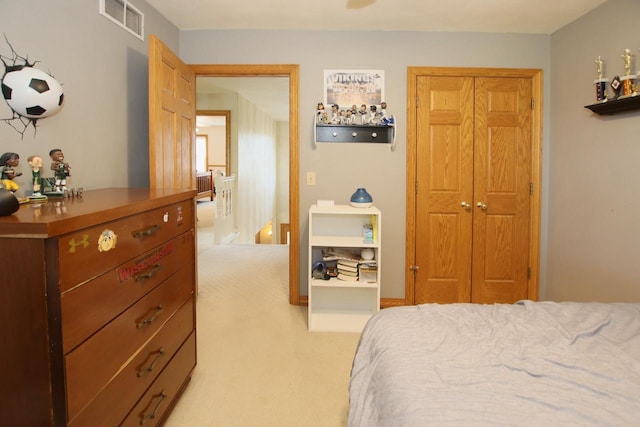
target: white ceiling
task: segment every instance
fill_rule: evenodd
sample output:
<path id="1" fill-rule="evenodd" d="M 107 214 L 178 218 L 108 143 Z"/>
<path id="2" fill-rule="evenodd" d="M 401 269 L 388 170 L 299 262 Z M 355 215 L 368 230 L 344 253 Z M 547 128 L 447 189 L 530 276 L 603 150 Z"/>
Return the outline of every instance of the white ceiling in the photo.
<path id="1" fill-rule="evenodd" d="M 148 0 L 146 1 L 181 30 L 212 29 L 271 30 L 421 31 L 472 32 L 501 32 L 550 34 L 602 4 L 607 0 L 267 0 L 191 0 L 186 2 L 171 0 Z"/>
<path id="2" fill-rule="evenodd" d="M 407 31 L 527 33 L 550 34 L 604 3 L 607 0 L 267 0 L 192 0 L 185 2 L 170 0 L 148 0 L 146 1 L 181 30 L 212 29 L 269 30 Z M 237 92 L 277 120 L 288 120 L 288 80 L 266 77 L 268 84 L 264 84 L 264 79 L 233 77 L 229 78 L 214 78 L 206 83 L 198 77 L 198 91 L 220 92 L 229 91 Z"/>

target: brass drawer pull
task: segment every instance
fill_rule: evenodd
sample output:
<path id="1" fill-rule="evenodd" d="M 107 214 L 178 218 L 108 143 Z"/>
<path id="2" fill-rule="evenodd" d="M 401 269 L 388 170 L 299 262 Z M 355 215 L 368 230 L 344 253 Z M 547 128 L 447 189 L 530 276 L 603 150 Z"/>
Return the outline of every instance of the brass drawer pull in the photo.
<path id="1" fill-rule="evenodd" d="M 137 374 L 138 378 L 146 376 L 148 373 L 152 372 L 156 364 L 165 354 L 162 348 L 159 348 L 158 350 L 149 354 L 148 360 L 151 356 L 155 354 L 155 356 L 147 366 L 142 366 L 138 369 Z"/>
<path id="2" fill-rule="evenodd" d="M 136 323 L 136 328 L 140 329 L 152 323 L 164 310 L 162 303 L 152 310 L 152 311 L 151 315 L 147 318 L 140 321 Z"/>
<path id="3" fill-rule="evenodd" d="M 134 279 L 136 282 L 139 281 L 149 279 L 159 270 L 161 269 L 161 265 L 160 264 L 156 264 L 151 267 L 148 271 L 142 274 L 138 275 L 136 275 Z"/>
<path id="4" fill-rule="evenodd" d="M 147 408 L 152 406 L 154 400 L 158 400 L 153 409 L 151 413 L 147 414 L 146 415 L 143 411 L 140 415 L 141 419 L 139 425 L 143 425 L 147 419 L 151 420 L 155 419 L 158 409 L 160 405 L 167 396 L 163 390 L 158 394 L 153 396 Z"/>
<path id="5" fill-rule="evenodd" d="M 132 234 L 134 238 L 144 238 L 149 236 L 153 234 L 159 230 L 161 226 L 156 224 L 152 226 L 145 229 L 133 232 Z"/>

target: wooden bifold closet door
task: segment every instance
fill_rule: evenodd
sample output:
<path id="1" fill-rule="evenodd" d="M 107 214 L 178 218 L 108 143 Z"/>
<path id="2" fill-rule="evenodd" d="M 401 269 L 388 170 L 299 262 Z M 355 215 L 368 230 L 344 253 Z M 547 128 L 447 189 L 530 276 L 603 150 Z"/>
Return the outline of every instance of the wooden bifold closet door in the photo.
<path id="1" fill-rule="evenodd" d="M 529 297 L 531 200 L 533 192 L 532 165 L 532 120 L 533 102 L 531 78 L 423 75 L 416 80 L 415 176 L 416 180 L 415 217 L 414 303 L 434 302 L 441 303 L 465 302 L 484 303 L 504 302 L 509 303 Z"/>

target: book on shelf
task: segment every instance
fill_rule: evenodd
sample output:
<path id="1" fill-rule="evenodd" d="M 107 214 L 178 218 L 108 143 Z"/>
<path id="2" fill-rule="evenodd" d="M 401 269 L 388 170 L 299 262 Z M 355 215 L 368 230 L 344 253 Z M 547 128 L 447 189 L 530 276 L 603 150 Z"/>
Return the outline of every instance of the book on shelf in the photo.
<path id="1" fill-rule="evenodd" d="M 370 215 L 370 221 L 372 229 L 372 239 L 374 243 L 378 241 L 378 226 L 377 222 L 378 220 L 378 216 L 376 215 Z"/>
<path id="2" fill-rule="evenodd" d="M 338 274 L 342 274 L 352 276 L 358 276 L 358 271 L 351 271 L 345 270 L 338 268 Z"/>
<path id="3" fill-rule="evenodd" d="M 349 267 L 343 266 L 345 267 L 339 266 L 338 265 L 337 270 L 338 272 L 342 272 L 357 275 L 358 273 L 358 269 L 356 268 Z"/>
<path id="4" fill-rule="evenodd" d="M 337 261 L 337 265 L 340 266 L 347 266 L 357 268 L 360 263 L 360 261 L 358 260 L 340 259 Z"/>
<path id="5" fill-rule="evenodd" d="M 340 270 L 356 272 L 358 271 L 358 265 L 345 264 L 338 261 L 337 265 L 337 269 Z"/>
<path id="6" fill-rule="evenodd" d="M 358 266 L 359 262 L 355 261 L 340 259 L 337 264 L 336 264 L 338 268 L 343 267 L 348 267 L 351 269 L 358 269 Z"/>
<path id="7" fill-rule="evenodd" d="M 358 281 L 358 276 L 353 276 L 347 275 L 341 272 L 339 272 L 337 277 L 339 280 L 348 281 Z"/>

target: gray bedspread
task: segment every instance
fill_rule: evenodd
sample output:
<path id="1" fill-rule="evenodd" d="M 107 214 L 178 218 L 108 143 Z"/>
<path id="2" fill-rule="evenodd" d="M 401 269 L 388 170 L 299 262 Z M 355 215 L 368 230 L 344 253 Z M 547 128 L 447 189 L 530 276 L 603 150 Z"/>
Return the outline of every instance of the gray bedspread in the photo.
<path id="1" fill-rule="evenodd" d="M 349 427 L 402 426 L 640 426 L 640 304 L 563 303 L 522 301 L 515 304 L 478 305 L 472 304 L 430 304 L 384 309 L 370 319 L 362 334 L 353 363 L 350 384 Z"/>

